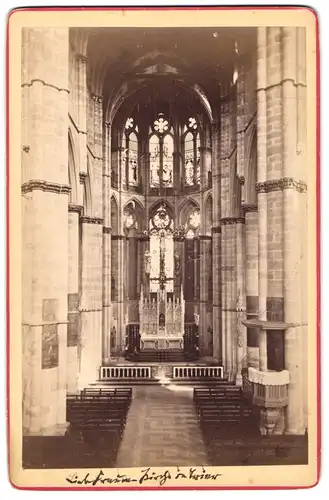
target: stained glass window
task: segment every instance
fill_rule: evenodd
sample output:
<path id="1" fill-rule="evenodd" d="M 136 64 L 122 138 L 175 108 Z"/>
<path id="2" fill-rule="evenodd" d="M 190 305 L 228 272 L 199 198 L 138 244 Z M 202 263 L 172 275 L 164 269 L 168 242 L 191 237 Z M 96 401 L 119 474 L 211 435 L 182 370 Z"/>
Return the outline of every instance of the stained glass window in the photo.
<path id="1" fill-rule="evenodd" d="M 173 225 L 173 221 L 165 206 L 160 206 L 156 211 L 150 220 L 149 226 L 150 232 L 150 253 L 151 257 L 150 276 L 150 291 L 155 293 L 161 290 L 169 292 L 173 292 L 174 260 Z"/>
<path id="2" fill-rule="evenodd" d="M 192 210 L 188 216 L 186 223 L 186 238 L 194 238 L 196 235 L 200 226 L 201 221 L 200 210 L 196 208 Z"/>
<path id="3" fill-rule="evenodd" d="M 200 135 L 198 131 L 198 127 L 196 119 L 194 117 L 190 117 L 187 122 L 184 128 L 184 168 L 185 166 L 184 175 L 185 186 L 191 186 L 200 184 Z"/>
<path id="4" fill-rule="evenodd" d="M 122 140 L 121 155 L 122 184 L 124 187 L 133 186 L 138 186 L 139 180 L 138 155 L 138 135 L 137 137 L 138 128 L 133 119 L 134 118 L 128 118 L 125 124 L 125 128 Z"/>
<path id="5" fill-rule="evenodd" d="M 173 187 L 173 164 L 174 142 L 172 135 L 173 130 L 167 118 L 160 112 L 157 119 L 155 119 L 150 128 L 149 148 L 150 158 L 150 186 L 153 187 Z"/>
<path id="6" fill-rule="evenodd" d="M 159 139 L 156 135 L 152 135 L 149 142 L 150 164 L 150 183 L 151 187 L 158 187 L 160 184 L 160 144 Z"/>
<path id="7" fill-rule="evenodd" d="M 173 148 L 174 150 L 173 138 L 168 134 L 164 137 L 163 146 L 163 165 L 162 178 L 163 184 L 167 187 L 173 187 Z"/>
<path id="8" fill-rule="evenodd" d="M 134 186 L 138 185 L 138 141 L 137 136 L 133 131 L 129 136 L 129 140 L 128 161 L 129 183 L 130 186 Z"/>
<path id="9" fill-rule="evenodd" d="M 197 209 L 190 213 L 188 221 L 189 226 L 193 228 L 193 229 L 197 229 L 200 225 L 200 211 Z"/>
<path id="10" fill-rule="evenodd" d="M 193 185 L 194 183 L 194 138 L 191 132 L 188 132 L 185 137 L 185 184 L 189 186 Z"/>

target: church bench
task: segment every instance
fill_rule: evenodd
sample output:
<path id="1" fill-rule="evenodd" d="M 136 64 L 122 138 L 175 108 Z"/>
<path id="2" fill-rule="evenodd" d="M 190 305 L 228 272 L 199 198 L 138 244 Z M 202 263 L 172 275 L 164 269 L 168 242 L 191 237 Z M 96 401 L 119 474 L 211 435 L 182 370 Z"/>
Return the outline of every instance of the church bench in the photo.
<path id="1" fill-rule="evenodd" d="M 202 388 L 194 388 L 193 395 L 194 399 L 198 398 L 199 397 L 215 397 L 220 396 L 241 398 L 241 394 L 240 390 L 223 388 L 215 388 L 217 389 L 212 388 L 206 389 Z"/>
<path id="2" fill-rule="evenodd" d="M 113 395 L 111 394 L 118 395 L 125 395 L 129 397 L 133 396 L 132 395 L 132 388 L 86 388 L 81 391 L 82 396 L 83 395 L 91 394 L 94 395 Z"/>
<path id="3" fill-rule="evenodd" d="M 109 407 L 115 405 L 120 405 L 129 408 L 130 404 L 130 400 L 125 397 L 112 397 L 108 398 L 100 397 L 91 397 L 87 396 L 82 398 L 67 398 L 67 404 L 72 405 L 85 404 L 90 406 L 92 405 L 96 407 L 97 405 L 100 406 Z"/>
<path id="4" fill-rule="evenodd" d="M 84 417 L 86 420 L 94 418 L 102 419 L 106 419 L 114 417 L 119 417 L 121 420 L 126 421 L 127 415 L 127 410 L 126 406 L 120 406 L 116 405 L 112 406 L 99 406 L 82 404 L 74 405 L 70 405 L 67 409 L 67 420 L 70 422 L 75 419 Z"/>

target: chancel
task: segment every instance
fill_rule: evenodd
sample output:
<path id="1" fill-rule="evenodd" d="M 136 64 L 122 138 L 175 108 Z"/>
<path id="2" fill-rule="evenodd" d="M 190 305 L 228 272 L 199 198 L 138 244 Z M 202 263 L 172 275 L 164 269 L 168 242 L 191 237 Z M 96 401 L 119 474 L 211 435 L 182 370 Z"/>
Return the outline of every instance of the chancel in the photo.
<path id="1" fill-rule="evenodd" d="M 263 28 L 83 28 L 27 28 L 23 30 L 22 62 L 22 250 L 23 426 L 25 467 L 37 466 L 42 458 L 43 467 L 85 467 L 174 466 L 306 463 L 308 422 L 307 387 L 306 171 L 305 28 L 281 27 Z"/>

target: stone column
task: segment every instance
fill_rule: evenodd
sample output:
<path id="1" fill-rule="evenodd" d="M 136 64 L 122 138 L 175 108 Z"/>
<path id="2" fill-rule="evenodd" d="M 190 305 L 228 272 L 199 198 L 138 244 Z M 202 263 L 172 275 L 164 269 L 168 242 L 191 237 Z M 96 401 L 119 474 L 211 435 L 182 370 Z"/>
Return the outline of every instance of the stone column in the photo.
<path id="1" fill-rule="evenodd" d="M 207 356 L 212 355 L 208 347 L 208 337 L 207 307 L 209 300 L 209 261 L 211 253 L 212 238 L 208 235 L 201 235 L 200 238 L 200 311 L 199 334 L 199 340 L 200 356 Z"/>
<path id="2" fill-rule="evenodd" d="M 301 280 L 302 302 L 302 309 L 301 313 L 302 319 L 301 332 L 303 356 L 303 361 L 304 378 L 303 376 L 304 429 L 308 428 L 308 390 L 308 378 L 306 375 L 308 364 L 308 302 L 309 304 L 308 289 L 307 242 L 307 188 L 306 183 L 307 179 L 306 140 L 306 122 L 307 118 L 306 109 L 306 52 L 305 47 L 306 29 L 301 27 L 297 29 L 297 61 L 296 78 L 297 86 L 296 90 L 297 96 L 297 143 L 296 150 L 297 156 L 296 160 L 298 167 L 298 176 L 301 182 L 300 197 L 300 207 L 301 213 L 300 217 L 301 225 L 301 254 L 302 258 L 301 263 Z"/>
<path id="3" fill-rule="evenodd" d="M 67 341 L 68 251 L 68 196 L 70 189 L 68 182 L 68 63 L 69 37 L 67 28 L 23 28 L 22 63 L 22 108 L 23 112 L 22 161 L 29 168 L 23 168 L 22 189 L 22 312 L 23 364 L 23 435 L 52 435 L 65 433 L 66 424 Z"/>
<path id="4" fill-rule="evenodd" d="M 237 314 L 236 310 L 237 300 L 236 269 L 237 262 L 236 257 L 236 244 L 237 200 L 239 193 L 238 179 L 236 173 L 236 99 L 235 88 L 224 84 L 221 93 L 221 197 L 221 226 L 222 256 L 221 260 L 222 272 L 222 335 L 225 336 L 225 351 L 223 348 L 224 363 L 224 371 L 229 380 L 235 380 L 236 370 L 236 324 Z"/>
<path id="5" fill-rule="evenodd" d="M 237 349 L 236 356 L 237 362 L 236 385 L 242 386 L 242 369 L 247 366 L 247 332 L 245 327 L 242 322 L 246 317 L 246 282 L 245 275 L 246 255 L 245 218 L 237 218 L 236 231 L 236 238 L 237 236 L 236 245 L 237 251 L 236 253 L 237 261 L 236 265 L 237 269 L 237 326 L 236 349 Z"/>
<path id="6" fill-rule="evenodd" d="M 258 293 L 259 311 L 258 316 L 260 320 L 266 321 L 267 317 L 267 248 L 267 195 L 262 189 L 258 189 L 258 185 L 260 186 L 267 180 L 267 114 L 266 97 L 267 75 L 267 28 L 258 28 L 258 52 L 257 56 L 258 60 L 257 73 L 257 104 L 258 108 L 257 117 L 257 183 L 256 188 L 258 192 L 257 196 L 258 212 Z M 266 330 L 259 332 L 259 368 L 262 372 L 267 370 L 267 347 Z"/>
<path id="7" fill-rule="evenodd" d="M 258 318 L 258 231 L 258 222 L 257 204 L 246 204 L 242 207 L 245 214 L 245 250 L 246 254 L 245 258 L 246 280 L 246 315 L 247 319 L 253 319 Z M 247 365 L 259 370 L 259 334 L 257 329 L 248 327 L 247 332 Z"/>
<path id="8" fill-rule="evenodd" d="M 120 349 L 121 355 L 123 354 L 125 347 L 126 324 L 125 309 L 125 297 L 126 293 L 125 274 L 126 238 L 122 235 L 117 235 L 118 261 L 118 280 L 117 284 L 118 296 L 118 342 Z"/>
<path id="9" fill-rule="evenodd" d="M 103 234 L 102 229 L 103 220 L 95 217 L 85 216 L 81 218 L 82 230 L 82 278 L 81 315 L 81 331 L 80 354 L 80 360 L 79 389 L 80 389 L 99 379 L 99 369 L 102 357 L 102 338 L 101 334 L 102 328 L 102 276 L 103 272 L 102 265 L 103 254 L 102 243 Z"/>
<path id="10" fill-rule="evenodd" d="M 303 214 L 305 184 L 301 180 L 304 172 L 303 163 L 297 159 L 298 144 L 297 129 L 298 117 L 297 113 L 298 105 L 304 106 L 297 99 L 297 86 L 300 84 L 304 86 L 304 82 L 297 81 L 297 62 L 304 63 L 297 55 L 297 49 L 300 53 L 306 50 L 304 40 L 298 37 L 297 28 L 282 28 L 283 53 L 282 98 L 283 114 L 282 118 L 283 126 L 283 165 L 284 187 L 283 195 L 284 237 L 283 241 L 284 263 L 284 314 L 286 323 L 295 325 L 285 331 L 285 356 L 286 368 L 289 372 L 290 377 L 289 392 L 289 401 L 286 416 L 286 434 L 304 434 L 305 430 L 304 419 L 304 384 L 303 379 L 307 374 L 307 367 L 303 365 L 303 331 L 302 290 L 305 285 L 302 281 L 303 251 L 304 225 Z"/>
<path id="11" fill-rule="evenodd" d="M 80 249 L 79 226 L 79 217 L 84 207 L 70 203 L 68 217 L 68 308 L 67 355 L 67 391 L 70 393 L 75 393 L 77 389 L 79 366 L 79 359 L 78 361 L 79 352 L 78 347 L 80 339 L 80 314 L 79 307 L 80 303 L 79 282 Z"/>
<path id="12" fill-rule="evenodd" d="M 103 334 L 102 355 L 102 363 L 107 364 L 111 358 L 110 343 L 110 338 L 112 321 L 111 292 L 111 209 L 111 129 L 110 124 L 106 124 L 105 129 L 105 164 L 103 174 L 103 218 L 104 222 L 103 231 L 103 296 L 102 329 Z"/>
<path id="13" fill-rule="evenodd" d="M 305 50 L 305 41 L 299 38 L 297 28 L 258 28 L 258 180 L 257 184 L 258 198 L 259 242 L 259 318 L 276 323 L 277 330 L 282 323 L 282 335 L 285 335 L 285 367 L 289 373 L 288 403 L 285 421 L 285 432 L 289 434 L 303 434 L 305 429 L 304 381 L 303 376 L 307 369 L 304 365 L 302 332 L 303 312 L 302 282 L 303 264 L 303 241 L 305 230 L 303 218 L 304 208 L 304 194 L 306 187 L 304 180 L 304 160 L 299 155 L 300 150 L 298 137 L 304 137 L 305 123 L 304 107 L 305 103 L 298 98 L 297 89 L 306 85 L 303 81 L 298 81 L 296 70 L 302 63 Z M 268 367 L 266 337 L 273 334 L 265 326 L 260 335 L 260 370 L 266 371 Z M 283 411 L 278 417 L 279 431 L 283 431 Z"/>
<path id="14" fill-rule="evenodd" d="M 222 320 L 221 313 L 222 302 L 221 295 L 221 284 L 223 277 L 221 273 L 221 185 L 220 138 L 220 122 L 219 120 L 213 124 L 212 137 L 212 182 L 213 208 L 212 247 L 213 269 L 213 358 L 221 364 L 223 363 L 223 354 L 225 351 L 224 339 L 222 333 Z"/>
<path id="15" fill-rule="evenodd" d="M 212 244 L 211 234 L 206 234 L 206 216 L 204 203 L 200 203 L 201 207 L 200 247 L 200 297 L 199 301 L 200 305 L 199 315 L 200 313 L 199 328 L 199 347 L 201 356 L 206 356 L 211 355 L 208 348 L 208 329 L 207 312 L 209 300 L 209 267 L 210 247 Z M 201 173 L 200 180 L 200 200 L 204 200 L 203 195 L 208 187 L 208 173 L 211 172 L 211 167 L 212 151 L 210 147 L 200 147 L 200 160 L 201 164 L 200 173 Z"/>
<path id="16" fill-rule="evenodd" d="M 76 55 L 78 68 L 77 73 L 77 84 L 78 104 L 77 119 L 79 130 L 79 170 L 83 173 L 87 173 L 87 60 L 86 56 L 82 54 Z"/>

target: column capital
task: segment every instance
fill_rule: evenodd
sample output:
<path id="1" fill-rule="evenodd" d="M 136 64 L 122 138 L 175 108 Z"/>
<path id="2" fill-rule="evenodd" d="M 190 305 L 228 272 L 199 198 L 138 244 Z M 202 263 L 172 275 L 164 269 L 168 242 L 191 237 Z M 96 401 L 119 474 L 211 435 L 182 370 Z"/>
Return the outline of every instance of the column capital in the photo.
<path id="1" fill-rule="evenodd" d="M 22 195 L 35 190 L 40 190 L 46 192 L 50 192 L 58 194 L 64 194 L 68 195 L 71 191 L 71 186 L 66 184 L 60 184 L 43 180 L 32 179 L 22 184 L 21 189 Z"/>
<path id="2" fill-rule="evenodd" d="M 207 152 L 211 154 L 212 152 L 212 147 L 208 146 L 201 146 L 197 149 L 199 149 L 200 153 Z"/>
<path id="3" fill-rule="evenodd" d="M 85 180 L 88 176 L 87 172 L 80 172 L 79 174 L 79 178 L 80 184 L 84 184 Z"/>
<path id="4" fill-rule="evenodd" d="M 265 193 L 287 189 L 292 189 L 302 193 L 307 191 L 307 184 L 303 181 L 298 180 L 293 178 L 286 177 L 278 179 L 270 180 L 262 182 L 256 182 L 256 193 Z"/>
<path id="5" fill-rule="evenodd" d="M 81 63 L 86 64 L 88 59 L 86 55 L 79 53 L 78 53 L 75 55 L 77 62 Z"/>
<path id="6" fill-rule="evenodd" d="M 103 219 L 101 218 L 89 216 L 83 216 L 79 218 L 82 223 L 93 224 L 102 225 L 103 223 Z"/>
<path id="7" fill-rule="evenodd" d="M 244 214 L 252 212 L 258 212 L 258 207 L 257 203 L 242 203 L 241 206 L 242 211 Z"/>
<path id="8" fill-rule="evenodd" d="M 81 205 L 76 204 L 72 203 L 69 203 L 68 206 L 68 211 L 71 213 L 79 213 L 77 214 L 82 215 L 84 211 L 84 207 Z"/>

